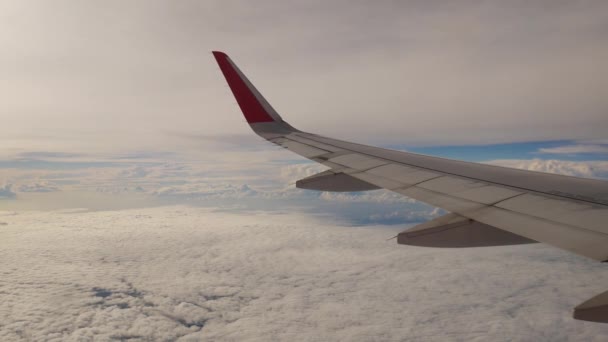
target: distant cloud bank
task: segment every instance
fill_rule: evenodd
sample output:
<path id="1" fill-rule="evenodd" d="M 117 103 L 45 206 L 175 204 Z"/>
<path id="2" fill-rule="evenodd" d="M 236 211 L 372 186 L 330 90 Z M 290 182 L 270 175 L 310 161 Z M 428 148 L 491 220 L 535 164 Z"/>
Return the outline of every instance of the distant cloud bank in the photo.
<path id="1" fill-rule="evenodd" d="M 115 208 L 119 205 L 130 207 L 171 204 L 188 204 L 210 207 L 223 207 L 238 211 L 255 210 L 314 212 L 343 219 L 355 225 L 380 224 L 403 224 L 420 222 L 434 218 L 438 215 L 434 208 L 403 196 L 385 190 L 355 193 L 336 193 L 308 191 L 294 188 L 297 180 L 325 170 L 324 166 L 302 160 L 286 151 L 273 149 L 245 150 L 238 149 L 204 156 L 200 159 L 173 153 L 155 152 L 122 153 L 118 155 L 95 158 L 91 155 L 43 152 L 27 154 L 38 159 L 30 159 L 26 165 L 22 164 L 22 155 L 14 160 L 6 160 L 0 179 L 5 185 L 0 188 L 0 198 L 14 202 L 12 208 L 19 208 L 20 203 L 26 203 L 30 209 L 43 208 L 54 208 L 87 207 L 92 209 Z M 608 178 L 608 162 L 600 160 L 582 161 L 530 159 L 502 159 L 487 162 L 496 165 L 591 178 Z M 46 206 L 36 206 L 38 196 L 45 196 Z M 97 194 L 105 196 L 93 199 L 86 194 Z M 70 194 L 81 193 L 79 200 Z M 146 157 L 132 159 L 134 155 Z"/>
<path id="2" fill-rule="evenodd" d="M 488 163 L 496 165 L 529 170 L 567 175 L 572 176 L 591 178 L 608 179 L 608 161 L 585 161 L 581 162 L 557 160 L 549 160 L 533 159 L 531 160 L 499 160 L 489 161 Z"/>
<path id="3" fill-rule="evenodd" d="M 543 148 L 539 149 L 539 153 L 554 154 L 608 154 L 608 145 L 601 145 L 582 144 L 578 145 L 569 145 L 551 148 Z"/>

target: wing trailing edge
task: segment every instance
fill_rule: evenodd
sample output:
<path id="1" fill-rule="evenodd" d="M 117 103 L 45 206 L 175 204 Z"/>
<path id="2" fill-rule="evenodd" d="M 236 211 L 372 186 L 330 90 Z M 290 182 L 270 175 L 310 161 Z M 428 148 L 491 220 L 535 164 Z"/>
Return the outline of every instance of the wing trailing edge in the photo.
<path id="1" fill-rule="evenodd" d="M 321 191 L 338 192 L 355 192 L 381 189 L 379 187 L 341 172 L 335 172 L 328 170 L 323 172 L 307 177 L 296 182 L 296 187 L 302 189 Z"/>
<path id="2" fill-rule="evenodd" d="M 608 290 L 592 298 L 577 306 L 574 310 L 573 317 L 576 319 L 595 322 L 602 323 L 608 323 Z"/>
<path id="3" fill-rule="evenodd" d="M 499 246 L 525 244 L 538 242 L 532 240 L 462 216 L 452 213 L 437 218 L 433 220 L 420 224 L 397 235 L 397 240 L 398 244 L 429 247 L 454 248 Z"/>

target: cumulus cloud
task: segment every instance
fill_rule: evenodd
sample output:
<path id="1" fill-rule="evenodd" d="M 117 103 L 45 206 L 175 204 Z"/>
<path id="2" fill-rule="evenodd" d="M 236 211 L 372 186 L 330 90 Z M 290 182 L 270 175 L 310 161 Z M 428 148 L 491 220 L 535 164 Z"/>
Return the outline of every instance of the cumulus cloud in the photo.
<path id="1" fill-rule="evenodd" d="M 293 164 L 284 166 L 280 168 L 279 173 L 279 179 L 288 184 L 295 184 L 296 181 L 313 175 L 329 169 L 329 168 L 321 164 L 315 163 L 303 163 L 299 164 Z"/>
<path id="2" fill-rule="evenodd" d="M 583 161 L 545 160 L 538 159 L 524 160 L 517 160 L 499 160 L 489 161 L 488 163 L 496 165 L 529 170 L 574 176 L 592 178 L 608 178 L 608 161 Z"/>
<path id="3" fill-rule="evenodd" d="M 236 185 L 228 183 L 216 182 L 202 182 L 164 187 L 149 193 L 163 203 L 187 203 L 209 207 L 220 207 L 224 210 L 237 211 L 261 210 L 266 211 L 283 212 L 314 213 L 318 215 L 324 215 L 329 219 L 340 220 L 355 225 L 416 223 L 428 220 L 437 216 L 433 208 L 415 200 L 385 190 L 381 190 L 357 193 L 341 193 L 321 192 L 298 189 L 292 186 L 287 186 L 261 190 L 256 187 L 245 184 Z"/>
<path id="4" fill-rule="evenodd" d="M 570 317 L 572 307 L 605 288 L 608 276 L 602 265 L 544 245 L 470 249 L 433 249 L 400 246 L 390 239 L 399 229 L 383 227 L 352 228 L 317 220 L 309 216 L 261 213 L 234 214 L 190 207 L 175 206 L 133 210 L 94 212 L 0 212 L 0 217 L 9 224 L 1 229 L 0 265 L 2 300 L 0 304 L 0 340 L 86 341 L 95 339 L 164 340 L 310 340 L 353 341 L 504 340 L 519 341 L 542 340 L 570 340 L 601 341 L 608 331 L 605 325 L 576 321 Z"/>
<path id="5" fill-rule="evenodd" d="M 257 196 L 259 192 L 253 189 L 246 184 L 237 186 L 229 184 L 201 183 L 194 184 L 179 185 L 161 188 L 153 192 L 154 195 L 161 196 L 196 198 L 202 199 L 225 198 L 239 199 L 245 197 Z M 272 193 L 268 193 L 268 195 L 272 195 Z"/>

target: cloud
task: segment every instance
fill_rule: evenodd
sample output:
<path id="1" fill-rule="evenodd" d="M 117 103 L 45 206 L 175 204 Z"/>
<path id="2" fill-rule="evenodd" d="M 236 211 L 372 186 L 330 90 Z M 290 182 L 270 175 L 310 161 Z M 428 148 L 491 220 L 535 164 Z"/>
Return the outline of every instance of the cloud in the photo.
<path id="1" fill-rule="evenodd" d="M 581 144 L 576 145 L 569 145 L 550 148 L 543 148 L 539 149 L 539 153 L 554 154 L 608 154 L 608 145 L 597 145 Z"/>
<path id="2" fill-rule="evenodd" d="M 119 172 L 118 177 L 131 178 L 141 178 L 145 177 L 148 173 L 149 171 L 143 166 L 134 166 Z"/>
<path id="3" fill-rule="evenodd" d="M 13 199 L 16 197 L 16 193 L 13 191 L 12 190 L 12 184 L 5 184 L 4 186 L 0 187 L 0 199 Z"/>
<path id="4" fill-rule="evenodd" d="M 310 163 L 306 163 L 296 164 L 287 165 L 280 168 L 279 173 L 279 179 L 283 182 L 290 184 L 295 184 L 297 180 L 305 178 L 329 169 L 329 168 L 321 164 L 315 163 Z"/>
<path id="5" fill-rule="evenodd" d="M 23 152 L 18 154 L 18 157 L 24 159 L 53 159 L 68 160 L 70 159 L 85 156 L 82 154 L 62 152 L 37 151 L 32 151 L 30 152 Z"/>
<path id="6" fill-rule="evenodd" d="M 531 160 L 500 160 L 488 161 L 487 163 L 496 165 L 529 170 L 574 176 L 592 178 L 608 178 L 608 161 L 583 161 L 579 162 L 575 161 L 553 160 L 547 160 L 533 159 Z"/>
<path id="7" fill-rule="evenodd" d="M 155 1 L 132 1 L 127 5 L 69 2 L 44 6 L 16 0 L 3 2 L 0 10 L 13 19 L 5 22 L 6 35 L 0 48 L 0 73 L 6 81 L 0 88 L 6 100 L 0 103 L 1 113 L 10 113 L 11 124 L 0 127 L 5 149 L 48 150 L 59 148 L 118 152 L 128 148 L 177 150 L 186 146 L 204 149 L 208 142 L 201 140 L 184 141 L 183 136 L 238 136 L 250 133 L 209 52 L 213 49 L 227 50 L 276 108 L 297 127 L 336 137 L 355 137 L 363 142 L 447 144 L 560 139 L 603 138 L 607 129 L 606 76 L 608 49 L 605 43 L 608 6 L 604 1 L 575 2 L 561 1 L 518 2 L 490 1 L 431 2 L 417 1 L 368 3 L 344 1 L 279 4 L 275 1 L 233 1 L 182 1 L 178 4 Z"/>
<path id="8" fill-rule="evenodd" d="M 227 184 L 203 183 L 194 184 L 179 185 L 161 188 L 153 192 L 154 195 L 161 196 L 167 196 L 176 197 L 176 196 L 202 199 L 225 198 L 239 199 L 245 197 L 250 197 L 259 195 L 260 193 L 245 184 L 238 186 Z M 268 193 L 268 196 L 272 196 L 274 193 Z"/>
<path id="9" fill-rule="evenodd" d="M 17 188 L 19 192 L 51 192 L 60 191 L 59 187 L 45 182 L 40 183 L 22 184 L 17 187 L 19 188 Z"/>
<path id="10" fill-rule="evenodd" d="M 388 239 L 401 229 L 374 226 L 363 228 L 346 227 L 299 214 L 273 214 L 261 212 L 235 214 L 191 207 L 173 206 L 146 209 L 93 212 L 18 212 L 0 216 L 9 224 L 2 227 L 2 303 L 0 307 L 0 340 L 44 340 L 51 341 L 99 339 L 162 340 L 329 340 L 334 341 L 405 340 L 572 340 L 601 341 L 608 332 L 605 325 L 576 321 L 571 318 L 571 308 L 604 289 L 608 276 L 601 264 L 543 245 L 466 249 L 435 249 L 400 246 Z"/>
<path id="11" fill-rule="evenodd" d="M 148 192 L 162 203 L 187 203 L 207 207 L 218 207 L 231 212 L 245 212 L 253 210 L 275 212 L 283 212 L 312 213 L 326 216 L 328 220 L 339 220 L 352 225 L 394 224 L 416 223 L 428 220 L 438 216 L 436 212 L 432 207 L 412 199 L 384 190 L 355 193 L 339 193 L 321 192 L 298 189 L 292 186 L 281 186 L 260 190 L 258 186 L 243 184 L 234 184 L 223 182 L 194 182 L 188 184 L 169 186 Z M 288 167 L 287 175 L 292 176 L 294 169 Z M 307 168 L 294 168 L 306 173 Z M 280 174 L 285 177 L 285 172 Z"/>
<path id="12" fill-rule="evenodd" d="M 115 209 L 124 204 L 127 208 L 169 204 L 186 204 L 207 207 L 219 207 L 229 212 L 259 210 L 263 211 L 313 213 L 354 225 L 388 224 L 392 225 L 421 222 L 435 217 L 434 208 L 398 194 L 383 190 L 354 193 L 339 193 L 308 191 L 295 188 L 294 183 L 298 180 L 322 171 L 327 168 L 318 164 L 302 161 L 288 152 L 280 150 L 240 152 L 226 152 L 217 159 L 194 160 L 182 155 L 166 162 L 138 161 L 111 162 L 101 167 L 94 162 L 84 163 L 68 168 L 56 166 L 63 171 L 40 169 L 5 169 L 5 181 L 16 185 L 11 189 L 28 194 L 28 201 L 18 201 L 10 208 L 67 208 L 75 206 L 97 210 Z M 497 165 L 592 178 L 608 178 L 608 163 L 603 161 L 534 160 L 497 160 L 489 162 Z M 148 153 L 145 157 L 156 158 L 155 153 Z M 37 192 L 48 192 L 43 196 L 37 196 Z"/>

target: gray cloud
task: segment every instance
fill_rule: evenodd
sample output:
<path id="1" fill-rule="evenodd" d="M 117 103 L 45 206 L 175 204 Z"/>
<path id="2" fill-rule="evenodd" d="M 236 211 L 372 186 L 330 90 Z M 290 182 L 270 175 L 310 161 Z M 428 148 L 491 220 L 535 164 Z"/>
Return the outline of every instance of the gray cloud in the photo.
<path id="1" fill-rule="evenodd" d="M 385 341 L 504 340 L 519 341 L 542 340 L 572 340 L 601 341 L 607 332 L 605 325 L 574 321 L 570 316 L 572 307 L 604 288 L 608 276 L 602 265 L 544 245 L 472 249 L 432 249 L 400 246 L 387 240 L 399 230 L 382 227 L 355 228 L 320 222 L 308 216 L 263 213 L 233 214 L 189 207 L 176 206 L 161 208 L 96 212 L 0 212 L 0 218 L 9 224 L 2 227 L 1 263 L 3 300 L 0 306 L 0 340 L 24 339 L 56 341 L 105 339 L 158 340 L 279 340 Z"/>
<path id="2" fill-rule="evenodd" d="M 35 182 L 37 183 L 26 184 L 22 184 L 18 187 L 18 191 L 21 192 L 52 192 L 59 191 L 59 187 L 55 185 L 47 183 L 48 182 Z"/>
<path id="3" fill-rule="evenodd" d="M 144 150 L 160 146 L 174 150 L 197 142 L 186 142 L 174 135 L 243 135 L 248 129 L 210 54 L 210 49 L 225 49 L 285 116 L 296 126 L 317 132 L 366 142 L 446 144 L 553 139 L 580 139 L 605 138 L 608 80 L 607 5 L 604 1 L 571 2 L 567 1 L 469 1 L 449 2 L 407 1 L 355 2 L 349 1 L 277 2 L 171 1 L 91 2 L 32 3 L 25 1 L 11 1 L 1 4 L 5 27 L 0 37 L 0 71 L 4 77 L 0 89 L 7 99 L 0 104 L 0 111 L 11 114 L 11 124 L 0 127 L 0 133 L 7 141 L 5 146 L 16 149 L 54 147 L 120 151 L 126 146 Z M 45 132 L 47 138 L 29 137 L 32 132 Z"/>
<path id="4" fill-rule="evenodd" d="M 19 158 L 26 159 L 69 159 L 77 157 L 82 157 L 84 154 L 73 153 L 61 152 L 39 151 L 33 151 L 29 152 L 23 152 L 18 155 Z"/>
<path id="5" fill-rule="evenodd" d="M 12 190 L 12 184 L 6 184 L 1 187 L 0 188 L 0 199 L 13 199 L 16 197 L 16 193 Z"/>

